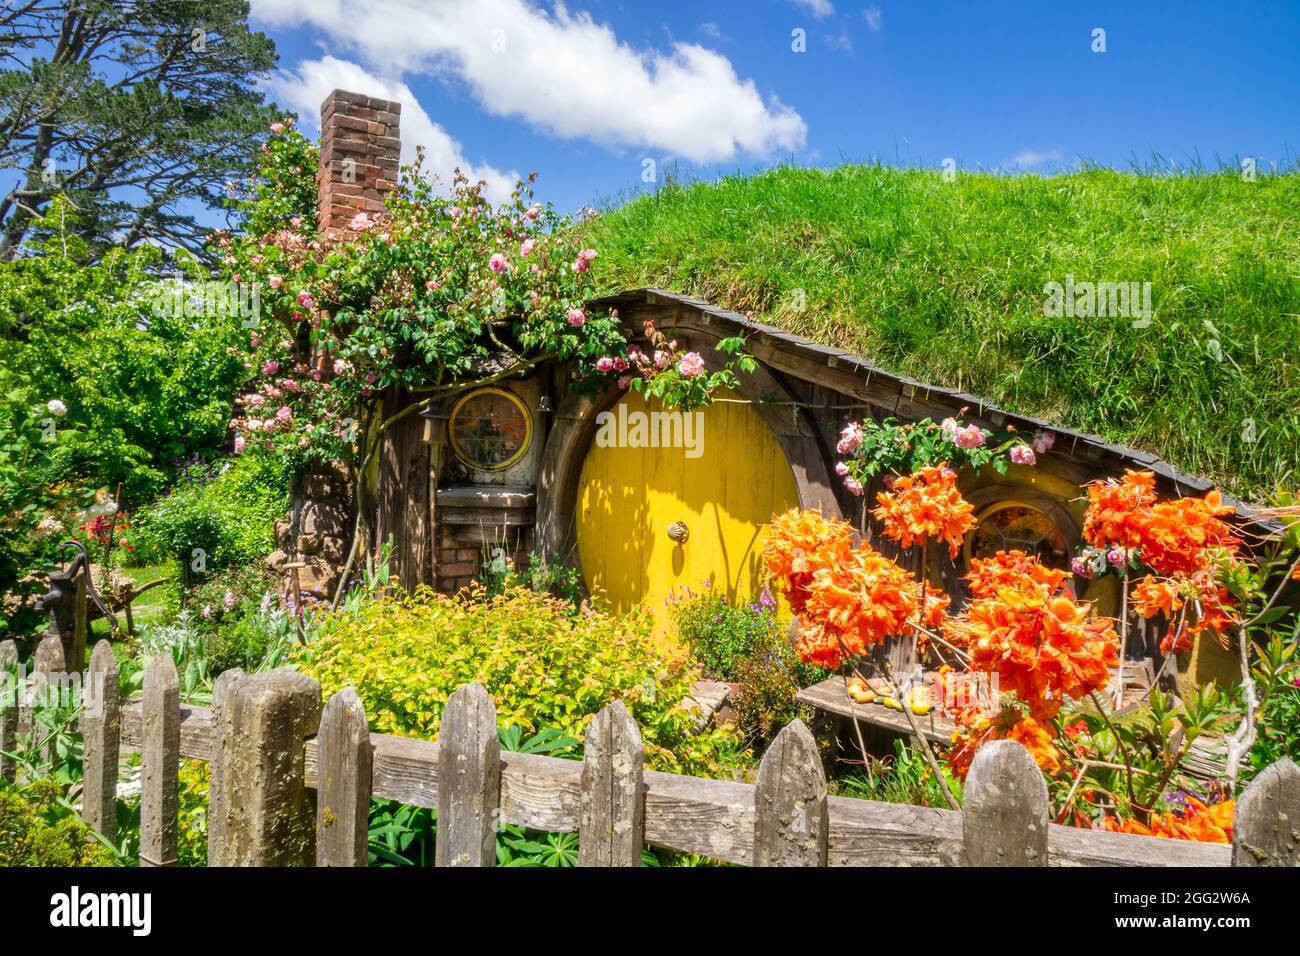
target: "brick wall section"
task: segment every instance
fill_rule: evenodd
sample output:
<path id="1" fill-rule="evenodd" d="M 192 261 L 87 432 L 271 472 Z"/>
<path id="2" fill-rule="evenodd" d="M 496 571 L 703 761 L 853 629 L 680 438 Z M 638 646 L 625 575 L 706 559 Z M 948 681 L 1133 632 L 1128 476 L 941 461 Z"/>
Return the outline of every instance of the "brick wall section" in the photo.
<path id="1" fill-rule="evenodd" d="M 330 240 L 348 233 L 348 225 L 356 214 L 363 211 L 372 215 L 382 211 L 385 193 L 395 188 L 399 174 L 400 152 L 399 124 L 401 103 L 336 89 L 327 96 L 321 108 L 320 168 L 318 172 L 318 220 L 323 235 Z"/>
<path id="2" fill-rule="evenodd" d="M 479 574 L 483 558 L 482 550 L 474 545 L 459 541 L 454 536 L 451 528 L 445 525 L 437 528 L 435 564 L 436 590 L 445 593 L 454 593 L 472 582 Z"/>

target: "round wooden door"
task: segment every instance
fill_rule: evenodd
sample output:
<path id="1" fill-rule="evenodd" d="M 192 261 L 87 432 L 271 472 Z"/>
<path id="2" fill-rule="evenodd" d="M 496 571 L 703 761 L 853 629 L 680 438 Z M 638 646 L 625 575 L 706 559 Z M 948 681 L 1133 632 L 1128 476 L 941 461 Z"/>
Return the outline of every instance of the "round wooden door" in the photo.
<path id="1" fill-rule="evenodd" d="M 620 612 L 639 604 L 651 611 L 662 634 L 669 620 L 664 606 L 670 591 L 683 584 L 698 592 L 708 581 L 734 601 L 752 600 L 760 587 L 761 529 L 773 515 L 799 504 L 793 472 L 774 434 L 750 404 L 725 400 L 693 413 L 668 413 L 655 401 L 630 391 L 615 407 L 598 419 L 598 431 L 582 467 L 578 495 L 577 536 L 580 562 L 590 590 L 603 596 Z M 717 398 L 735 398 L 726 392 Z"/>

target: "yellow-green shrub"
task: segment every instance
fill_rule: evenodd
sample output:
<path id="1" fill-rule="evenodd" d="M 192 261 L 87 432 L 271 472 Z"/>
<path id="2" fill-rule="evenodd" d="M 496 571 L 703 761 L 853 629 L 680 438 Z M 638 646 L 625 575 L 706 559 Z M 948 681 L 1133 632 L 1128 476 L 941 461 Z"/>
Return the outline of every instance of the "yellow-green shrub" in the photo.
<path id="1" fill-rule="evenodd" d="M 500 726 L 519 725 L 527 735 L 550 726 L 580 738 L 592 716 L 613 700 L 622 699 L 642 730 L 648 767 L 698 775 L 717 775 L 740 761 L 738 738 L 725 729 L 691 735 L 692 718 L 680 704 L 699 673 L 681 661 L 665 661 L 650 636 L 650 622 L 643 616 L 619 617 L 595 611 L 576 613 L 568 603 L 520 588 L 488 599 L 481 591 L 452 598 L 421 589 L 415 596 L 383 598 L 367 603 L 356 613 L 340 613 L 327 618 L 318 636 L 297 658 L 304 672 L 318 680 L 326 697 L 347 685 L 355 687 L 375 731 L 432 739 L 437 736 L 444 704 L 456 687 L 476 680 L 495 697 Z"/>
<path id="2" fill-rule="evenodd" d="M 40 780 L 22 788 L 0 784 L 0 866 L 108 867 L 113 865 L 113 856 L 105 847 L 93 841 L 90 829 L 59 801 L 62 791 L 59 784 L 51 780 Z"/>

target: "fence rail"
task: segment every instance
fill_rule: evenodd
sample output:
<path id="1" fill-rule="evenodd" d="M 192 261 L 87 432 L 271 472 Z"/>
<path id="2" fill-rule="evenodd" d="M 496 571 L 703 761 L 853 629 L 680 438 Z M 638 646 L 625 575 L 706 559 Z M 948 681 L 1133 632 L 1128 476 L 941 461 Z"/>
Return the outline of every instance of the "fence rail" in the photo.
<path id="1" fill-rule="evenodd" d="M 1233 847 L 1082 829 L 1051 824 L 1046 782 L 1025 748 L 1011 741 L 995 741 L 978 750 L 966 784 L 962 812 L 829 796 L 814 739 L 801 720 L 786 725 L 763 757 L 755 785 L 644 770 L 641 734 L 623 704 L 616 701 L 597 714 L 588 730 L 583 761 L 500 751 L 492 697 L 478 684 L 463 685 L 446 703 L 439 742 L 368 733 L 364 707 L 353 689 L 342 690 L 321 707 L 319 684 L 296 671 L 226 672 L 215 683 L 212 709 L 180 703 L 172 660 L 164 653 L 147 663 L 143 698 L 124 702 L 105 694 L 101 715 L 82 721 L 88 774 L 84 817 L 102 832 L 111 828 L 117 752 L 139 751 L 142 763 L 141 864 L 173 865 L 176 859 L 178 758 L 209 761 L 209 865 L 367 865 L 366 813 L 371 796 L 438 810 L 437 866 L 493 866 L 496 830 L 502 823 L 579 834 L 579 865 L 638 865 L 643 844 L 699 854 L 739 865 L 1276 866 L 1300 864 L 1300 768 L 1285 759 L 1262 773 L 1238 803 Z M 90 664 L 108 674 L 111 652 L 102 641 Z"/>

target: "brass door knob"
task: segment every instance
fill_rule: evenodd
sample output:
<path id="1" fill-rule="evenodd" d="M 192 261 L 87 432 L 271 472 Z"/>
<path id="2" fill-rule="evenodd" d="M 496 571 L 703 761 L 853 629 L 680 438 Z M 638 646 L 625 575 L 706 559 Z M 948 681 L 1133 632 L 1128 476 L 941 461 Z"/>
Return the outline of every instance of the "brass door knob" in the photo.
<path id="1" fill-rule="evenodd" d="M 681 521 L 674 521 L 667 527 L 667 536 L 672 540 L 678 544 L 683 544 L 689 539 L 689 530 L 686 524 Z"/>

